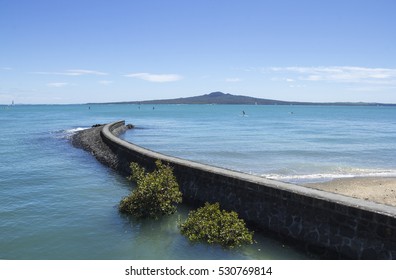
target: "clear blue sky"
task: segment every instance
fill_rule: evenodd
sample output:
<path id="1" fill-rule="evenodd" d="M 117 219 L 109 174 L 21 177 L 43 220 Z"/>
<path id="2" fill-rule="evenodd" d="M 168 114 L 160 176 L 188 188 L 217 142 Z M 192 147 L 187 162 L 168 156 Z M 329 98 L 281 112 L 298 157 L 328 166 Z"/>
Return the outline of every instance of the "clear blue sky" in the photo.
<path id="1" fill-rule="evenodd" d="M 392 0 L 327 0 L 319 1 L 289 0 L 201 0 L 197 1 L 177 0 L 0 0 L 0 104 L 21 103 L 76 103 L 159 99 L 194 96 L 218 91 L 264 98 L 301 101 L 359 101 L 396 103 L 396 1 Z"/>

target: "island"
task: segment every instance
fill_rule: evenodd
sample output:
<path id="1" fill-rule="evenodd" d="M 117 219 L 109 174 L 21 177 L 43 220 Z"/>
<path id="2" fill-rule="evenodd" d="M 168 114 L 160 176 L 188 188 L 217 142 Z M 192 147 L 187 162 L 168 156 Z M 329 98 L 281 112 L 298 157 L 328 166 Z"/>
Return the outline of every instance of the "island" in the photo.
<path id="1" fill-rule="evenodd" d="M 218 91 L 212 93 L 197 96 L 189 97 L 184 97 L 172 99 L 160 99 L 156 100 L 136 101 L 113 102 L 109 102 L 105 104 L 203 104 L 246 105 L 320 105 L 324 106 L 328 105 L 339 106 L 396 106 L 396 104 L 384 103 L 351 102 L 325 102 L 327 103 L 309 102 L 285 101 L 270 99 L 264 99 L 241 95 L 234 95 L 229 93 L 225 93 Z M 96 104 L 94 103 L 88 103 L 91 104 Z"/>

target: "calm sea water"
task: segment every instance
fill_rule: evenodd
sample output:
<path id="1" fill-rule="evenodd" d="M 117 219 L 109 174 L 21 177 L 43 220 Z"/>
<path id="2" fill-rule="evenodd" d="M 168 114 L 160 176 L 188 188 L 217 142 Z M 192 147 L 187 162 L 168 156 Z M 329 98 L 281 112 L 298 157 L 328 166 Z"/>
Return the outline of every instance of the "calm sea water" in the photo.
<path id="1" fill-rule="evenodd" d="M 233 250 L 202 244 L 192 244 L 178 233 L 177 224 L 178 215 L 183 219 L 189 210 L 188 206 L 180 206 L 178 214 L 157 221 L 141 221 L 119 214 L 117 206 L 121 198 L 129 193 L 133 187 L 122 177 L 100 164 L 89 154 L 70 145 L 69 138 L 72 133 L 96 123 L 105 123 L 123 119 L 137 127 L 123 136 L 127 139 L 150 149 L 176 156 L 287 181 L 302 182 L 309 180 L 321 180 L 343 176 L 375 176 L 396 174 L 396 107 L 329 107 L 283 106 L 157 105 L 90 105 L 71 105 L 67 106 L 0 106 L 0 259 L 301 259 L 313 257 L 262 234 L 255 234 L 256 244 Z"/>
<path id="2" fill-rule="evenodd" d="M 131 122 L 141 129 L 130 130 L 125 136 L 126 139 L 135 143 L 164 153 L 279 180 L 297 183 L 328 180 L 340 177 L 367 176 L 396 176 L 396 107 L 385 107 L 353 106 L 349 107 L 323 106 L 241 106 L 219 105 L 155 106 L 141 107 Z"/>

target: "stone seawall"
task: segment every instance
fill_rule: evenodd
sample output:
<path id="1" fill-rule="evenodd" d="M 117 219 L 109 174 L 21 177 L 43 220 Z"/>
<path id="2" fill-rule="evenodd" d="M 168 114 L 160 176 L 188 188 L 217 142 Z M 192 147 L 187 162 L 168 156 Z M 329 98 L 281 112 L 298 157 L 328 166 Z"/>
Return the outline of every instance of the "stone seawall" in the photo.
<path id="1" fill-rule="evenodd" d="M 124 173 L 129 173 L 129 163 L 135 161 L 151 170 L 154 166 L 154 162 L 158 159 L 172 166 L 181 188 L 185 200 L 199 204 L 206 202 L 219 202 L 226 210 L 234 210 L 249 223 L 261 229 L 295 240 L 320 253 L 333 252 L 340 258 L 365 259 L 396 259 L 396 208 L 384 205 L 300 186 L 266 179 L 261 177 L 198 163 L 157 153 L 118 138 L 112 132 L 125 125 L 124 120 L 103 126 L 100 134 L 103 140 L 117 156 L 119 170 Z"/>

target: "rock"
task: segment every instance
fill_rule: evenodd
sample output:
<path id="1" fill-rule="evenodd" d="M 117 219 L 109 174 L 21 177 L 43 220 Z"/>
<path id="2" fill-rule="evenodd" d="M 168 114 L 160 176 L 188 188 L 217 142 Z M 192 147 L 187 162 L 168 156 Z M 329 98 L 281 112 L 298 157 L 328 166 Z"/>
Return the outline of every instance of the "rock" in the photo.
<path id="1" fill-rule="evenodd" d="M 100 134 L 100 133 L 104 125 L 95 125 L 95 127 L 77 132 L 71 138 L 71 144 L 77 148 L 80 148 L 91 153 L 97 160 L 105 165 L 110 167 L 115 170 L 119 169 L 118 168 L 119 162 L 118 158 L 114 152 L 109 148 L 109 146 L 104 143 Z"/>

